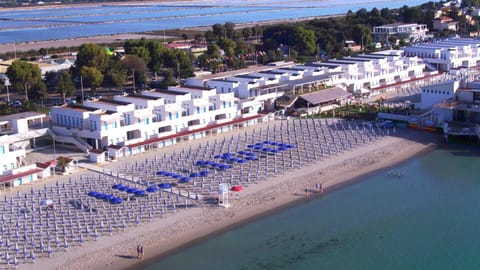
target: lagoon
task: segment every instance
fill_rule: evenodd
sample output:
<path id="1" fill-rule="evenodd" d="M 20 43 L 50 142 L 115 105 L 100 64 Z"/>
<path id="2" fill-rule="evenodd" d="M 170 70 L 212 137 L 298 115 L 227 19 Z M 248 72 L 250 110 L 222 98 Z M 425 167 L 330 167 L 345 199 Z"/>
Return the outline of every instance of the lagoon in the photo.
<path id="1" fill-rule="evenodd" d="M 74 8 L 63 6 L 46 8 L 24 9 L 20 8 L 14 9 L 0 10 L 0 44 L 38 41 L 45 40 L 63 39 L 124 33 L 148 32 L 148 31 L 209 26 L 218 23 L 233 22 L 238 24 L 243 23 L 253 23 L 263 21 L 296 19 L 331 15 L 344 14 L 349 10 L 356 11 L 362 8 L 369 10 L 375 7 L 379 9 L 386 8 L 398 8 L 405 5 L 410 6 L 419 5 L 418 1 L 409 0 L 403 1 L 394 0 L 373 2 L 358 0 L 343 1 L 337 0 L 313 1 L 300 1 L 280 2 L 271 0 L 269 1 L 235 1 L 227 5 L 223 2 L 197 1 L 188 2 L 155 4 L 146 3 L 138 4 L 99 5 L 83 6 Z"/>

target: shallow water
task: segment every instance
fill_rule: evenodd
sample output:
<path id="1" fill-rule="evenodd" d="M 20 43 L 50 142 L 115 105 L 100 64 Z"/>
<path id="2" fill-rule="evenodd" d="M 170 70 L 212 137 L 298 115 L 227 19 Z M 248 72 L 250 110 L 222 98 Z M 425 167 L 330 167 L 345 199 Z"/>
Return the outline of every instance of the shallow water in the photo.
<path id="1" fill-rule="evenodd" d="M 23 42 L 82 37 L 89 36 L 150 31 L 157 30 L 203 26 L 228 22 L 241 23 L 271 20 L 291 19 L 316 16 L 343 14 L 349 10 L 356 11 L 361 8 L 369 10 L 374 7 L 380 8 L 396 8 L 406 5 L 418 5 L 418 2 L 411 0 L 372 1 L 358 0 L 342 1 L 336 0 L 314 1 L 272 1 L 235 1 L 231 3 L 216 1 L 199 1 L 192 3 L 167 3 L 163 5 L 153 4 L 144 4 L 124 6 L 101 5 L 88 7 L 68 8 L 45 8 L 29 10 L 0 11 L 0 43 Z"/>
<path id="2" fill-rule="evenodd" d="M 417 157 L 392 169 L 405 175 L 401 177 L 388 176 L 386 172 L 382 172 L 327 194 L 321 198 L 312 200 L 269 216 L 189 248 L 162 260 L 143 270 L 170 269 L 307 269 L 480 269 L 480 235 L 478 231 L 480 224 L 480 178 L 478 174 L 480 166 L 479 147 L 472 151 L 472 146 L 459 146 L 453 149 L 439 149 L 423 156 Z"/>

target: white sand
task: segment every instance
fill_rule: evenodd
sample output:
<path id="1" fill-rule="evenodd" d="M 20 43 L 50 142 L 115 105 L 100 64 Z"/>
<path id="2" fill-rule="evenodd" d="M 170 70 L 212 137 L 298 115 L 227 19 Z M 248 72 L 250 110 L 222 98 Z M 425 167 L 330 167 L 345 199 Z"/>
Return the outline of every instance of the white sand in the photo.
<path id="1" fill-rule="evenodd" d="M 436 135 L 418 131 L 405 130 L 400 132 L 394 137 L 386 137 L 371 144 L 364 145 L 359 148 L 319 162 L 257 184 L 252 184 L 240 193 L 239 199 L 231 199 L 232 207 L 226 209 L 208 205 L 179 211 L 175 214 L 162 218 L 155 219 L 151 222 L 132 228 L 128 228 L 126 232 L 102 237 L 97 242 L 89 241 L 82 247 L 74 247 L 64 253 L 55 253 L 54 258 L 38 260 L 35 264 L 21 264 L 19 269 L 73 269 L 103 269 L 107 270 L 132 268 L 141 261 L 136 258 L 136 244 L 143 243 L 146 253 L 146 261 L 185 245 L 209 236 L 290 203 L 299 200 L 305 200 L 305 188 L 311 189 L 310 198 L 320 194 L 313 192 L 317 183 L 323 183 L 323 187 L 328 191 L 333 187 L 374 171 L 391 166 L 407 159 L 433 146 L 438 139 Z M 186 143 L 162 150 L 169 152 L 184 147 Z M 121 161 L 116 164 L 109 164 L 108 167 L 121 166 L 125 163 Z M 138 156 L 139 160 L 144 160 L 146 156 Z M 154 155 L 160 152 L 151 152 L 146 155 Z M 210 137 L 210 141 L 216 137 Z M 225 135 L 230 136 L 232 132 Z"/>

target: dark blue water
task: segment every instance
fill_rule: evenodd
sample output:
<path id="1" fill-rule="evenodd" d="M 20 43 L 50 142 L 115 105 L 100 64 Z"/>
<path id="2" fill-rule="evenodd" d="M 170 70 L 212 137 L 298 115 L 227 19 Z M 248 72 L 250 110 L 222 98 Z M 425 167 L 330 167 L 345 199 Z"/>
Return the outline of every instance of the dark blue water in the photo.
<path id="1" fill-rule="evenodd" d="M 480 269 L 480 158 L 479 149 L 470 150 L 472 146 L 461 146 L 455 149 L 440 149 L 423 156 L 415 158 L 393 169 L 404 173 L 404 177 L 392 177 L 383 172 L 305 203 L 264 218 L 168 257 L 143 270 L 167 269 L 285 269 L 289 270 L 322 269 Z"/>
<path id="2" fill-rule="evenodd" d="M 238 1 L 232 3 L 200 2 L 196 4 L 172 3 L 168 5 L 144 4 L 124 6 L 101 5 L 97 6 L 72 8 L 68 7 L 52 9 L 48 8 L 8 11 L 0 11 L 0 43 L 24 42 L 124 33 L 128 33 L 212 25 L 216 23 L 234 22 L 239 23 L 256 22 L 270 20 L 292 19 L 316 16 L 343 14 L 349 10 L 356 11 L 361 8 L 371 9 L 375 7 L 379 9 L 384 8 L 396 8 L 406 5 L 419 5 L 418 1 L 404 0 L 378 1 L 374 2 L 358 0 L 343 1 L 335 0 L 329 0 L 313 2 L 305 1 L 298 1 L 280 2 L 272 0 L 268 1 L 250 1 L 246 4 Z"/>

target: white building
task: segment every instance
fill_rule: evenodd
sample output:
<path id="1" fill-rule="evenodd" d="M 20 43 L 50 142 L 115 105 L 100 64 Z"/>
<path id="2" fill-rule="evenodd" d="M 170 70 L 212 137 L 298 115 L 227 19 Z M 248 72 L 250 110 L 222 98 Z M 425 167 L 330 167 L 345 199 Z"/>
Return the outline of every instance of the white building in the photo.
<path id="1" fill-rule="evenodd" d="M 419 41 L 423 40 L 427 37 L 428 29 L 425 24 L 418 24 L 414 23 L 406 24 L 399 23 L 397 24 L 390 24 L 374 27 L 372 32 L 373 38 L 375 42 L 387 42 L 390 36 L 396 37 L 398 39 L 403 39 L 408 42 L 413 41 Z"/>
<path id="2" fill-rule="evenodd" d="M 461 85 L 461 80 L 450 80 L 444 82 L 433 85 L 430 85 L 423 88 L 421 92 L 421 98 L 420 109 L 429 109 L 433 106 L 437 104 L 441 103 L 449 99 L 454 98 L 457 92 Z"/>
<path id="3" fill-rule="evenodd" d="M 37 139 L 44 136 L 49 136 L 48 121 L 47 117 L 44 113 L 28 112 L 15 114 L 0 117 L 0 187 L 7 187 L 16 186 L 27 183 L 31 183 L 37 179 L 37 174 L 43 175 L 44 168 L 38 168 L 35 164 L 31 165 L 26 164 L 26 149 L 35 148 Z"/>
<path id="4" fill-rule="evenodd" d="M 411 57 L 416 56 L 423 59 L 428 65 L 432 65 L 439 70 L 444 71 L 448 71 L 452 69 L 466 68 L 475 67 L 480 65 L 480 40 L 469 38 L 453 38 L 435 42 L 416 45 L 403 48 L 406 56 Z"/>
<path id="5" fill-rule="evenodd" d="M 54 132 L 61 136 L 70 137 L 90 146 L 98 153 L 97 149 L 107 150 L 108 155 L 113 158 L 137 154 L 146 150 L 150 147 L 161 147 L 173 144 L 180 140 L 200 138 L 212 133 L 224 132 L 232 129 L 232 125 L 256 119 L 239 118 L 233 92 L 227 93 L 217 93 L 216 89 L 211 88 L 184 86 L 175 86 L 165 90 L 152 90 L 144 91 L 140 94 L 120 95 L 115 96 L 111 99 L 102 99 L 90 101 L 85 101 L 83 105 L 74 104 L 52 107 L 52 124 Z M 101 160 L 97 156 L 94 160 Z"/>
<path id="6" fill-rule="evenodd" d="M 373 91 L 373 94 L 378 94 L 373 89 L 420 78 L 425 76 L 426 71 L 424 61 L 416 56 L 407 57 L 403 55 L 403 51 L 399 50 L 388 50 L 367 54 L 360 54 L 356 56 L 330 60 L 326 62 L 317 63 L 317 64 L 334 68 L 339 68 L 343 73 L 336 76 L 332 76 L 333 84 L 337 84 L 344 85 L 349 92 L 354 93 L 364 90 Z"/>

